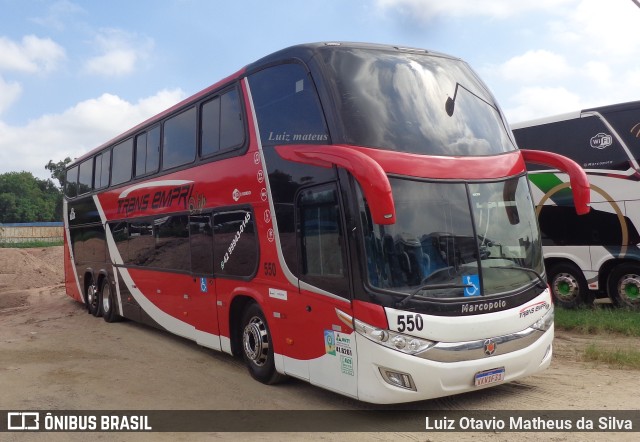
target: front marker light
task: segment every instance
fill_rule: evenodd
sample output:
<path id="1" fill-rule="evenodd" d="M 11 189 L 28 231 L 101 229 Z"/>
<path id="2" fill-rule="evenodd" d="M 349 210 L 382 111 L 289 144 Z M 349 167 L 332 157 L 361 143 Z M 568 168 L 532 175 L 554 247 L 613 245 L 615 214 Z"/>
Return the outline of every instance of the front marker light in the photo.
<path id="1" fill-rule="evenodd" d="M 394 371 L 384 367 L 379 367 L 379 371 L 383 378 L 388 384 L 410 390 L 417 391 L 415 384 L 410 374 Z"/>
<path id="2" fill-rule="evenodd" d="M 370 340 L 391 349 L 399 351 L 403 353 L 412 355 L 423 352 L 436 344 L 435 342 L 399 333 L 389 330 L 385 330 L 378 328 L 356 319 L 353 320 L 356 332 Z"/>

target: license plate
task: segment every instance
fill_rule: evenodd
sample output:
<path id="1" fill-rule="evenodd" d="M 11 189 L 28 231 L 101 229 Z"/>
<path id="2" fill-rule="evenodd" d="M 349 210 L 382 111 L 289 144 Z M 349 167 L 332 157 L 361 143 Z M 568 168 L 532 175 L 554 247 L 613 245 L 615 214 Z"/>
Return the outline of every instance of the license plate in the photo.
<path id="1" fill-rule="evenodd" d="M 474 377 L 474 383 L 476 387 L 483 386 L 491 384 L 505 380 L 505 368 L 501 367 L 476 373 Z"/>

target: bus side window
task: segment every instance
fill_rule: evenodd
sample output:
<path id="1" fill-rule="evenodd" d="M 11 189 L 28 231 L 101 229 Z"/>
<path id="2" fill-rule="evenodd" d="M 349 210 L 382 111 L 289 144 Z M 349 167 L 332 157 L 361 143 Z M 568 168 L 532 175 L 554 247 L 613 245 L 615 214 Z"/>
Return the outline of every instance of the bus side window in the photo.
<path id="1" fill-rule="evenodd" d="M 94 176 L 94 189 L 100 189 L 108 186 L 109 182 L 109 175 L 111 154 L 111 150 L 107 150 L 100 154 L 95 157 Z"/>
<path id="2" fill-rule="evenodd" d="M 139 266 L 146 266 L 152 261 L 155 251 L 154 224 L 152 220 L 137 220 L 128 224 L 127 259 L 124 264 Z"/>
<path id="3" fill-rule="evenodd" d="M 162 154 L 163 170 L 174 168 L 194 161 L 196 154 L 196 128 L 197 124 L 196 117 L 196 108 L 192 107 L 172 117 L 165 121 L 164 126 Z"/>
<path id="4" fill-rule="evenodd" d="M 213 271 L 213 231 L 211 219 L 211 215 L 195 215 L 189 216 L 190 247 L 191 259 L 191 272 L 198 275 L 211 275 Z"/>
<path id="5" fill-rule="evenodd" d="M 230 211 L 215 213 L 213 217 L 214 247 L 214 272 L 217 276 L 228 277 L 239 277 L 244 278 L 252 276 L 256 273 L 259 255 L 253 212 L 249 210 L 238 209 Z"/>
<path id="6" fill-rule="evenodd" d="M 573 160 L 585 169 L 605 169 L 625 171 L 629 168 L 629 157 L 616 137 L 609 130 L 600 118 L 592 115 L 513 130 L 519 148 L 526 149 L 551 151 L 565 156 Z M 527 164 L 527 169 L 531 171 L 548 169 L 548 167 L 532 164 Z"/>
<path id="7" fill-rule="evenodd" d="M 159 162 L 160 138 L 160 125 L 148 131 L 136 136 L 135 155 L 135 173 L 136 177 L 155 172 L 158 170 Z"/>
<path id="8" fill-rule="evenodd" d="M 94 162 L 90 159 L 82 162 L 80 165 L 78 180 L 78 195 L 81 195 L 90 192 L 92 189 L 93 163 Z"/>
<path id="9" fill-rule="evenodd" d="M 76 197 L 78 193 L 78 186 L 77 182 L 78 178 L 78 166 L 75 166 L 67 170 L 66 174 L 65 185 L 65 195 L 70 198 Z"/>
<path id="10" fill-rule="evenodd" d="M 128 249 L 129 231 L 127 222 L 109 222 L 108 226 L 121 258 L 123 263 L 126 264 L 128 261 Z"/>
<path id="11" fill-rule="evenodd" d="M 132 173 L 133 149 L 133 139 L 129 139 L 115 146 L 112 151 L 112 159 L 113 165 L 111 173 L 111 184 L 115 185 L 130 181 Z"/>
<path id="12" fill-rule="evenodd" d="M 234 88 L 215 98 L 204 103 L 201 110 L 201 155 L 204 157 L 223 151 L 239 147 L 243 145 L 245 140 L 245 134 L 242 109 L 238 90 Z"/>
<path id="13" fill-rule="evenodd" d="M 263 145 L 302 144 L 326 144 L 330 143 L 323 113 L 315 87 L 310 76 L 301 64 L 291 63 L 271 67 L 252 74 L 249 78 L 261 139 Z"/>
<path id="14" fill-rule="evenodd" d="M 349 289 L 346 267 L 346 255 L 341 213 L 336 185 L 331 184 L 305 190 L 298 196 L 298 213 L 300 236 L 300 248 L 302 268 L 300 277 L 305 282 L 340 296 L 348 297 Z"/>

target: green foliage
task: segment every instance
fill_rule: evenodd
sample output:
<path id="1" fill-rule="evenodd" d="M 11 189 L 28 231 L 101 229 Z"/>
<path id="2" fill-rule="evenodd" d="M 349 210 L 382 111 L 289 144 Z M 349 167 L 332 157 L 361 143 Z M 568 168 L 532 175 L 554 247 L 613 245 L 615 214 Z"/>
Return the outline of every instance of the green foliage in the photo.
<path id="1" fill-rule="evenodd" d="M 16 243 L 4 243 L 0 242 L 0 248 L 41 248 L 48 247 L 63 246 L 63 240 L 53 241 L 45 241 L 37 240 L 35 241 L 24 242 Z"/>
<path id="2" fill-rule="evenodd" d="M 640 351 L 634 343 L 621 344 L 621 339 L 615 340 L 616 336 L 625 336 L 632 337 L 631 341 L 636 341 L 635 337 L 640 337 L 640 312 L 614 308 L 607 305 L 600 305 L 592 308 L 570 309 L 555 308 L 555 328 L 592 336 L 599 335 L 606 335 L 611 337 L 611 341 L 621 345 L 601 345 L 594 336 L 594 341 L 579 352 L 583 360 L 606 364 L 615 368 L 625 368 L 640 369 Z"/>
<path id="3" fill-rule="evenodd" d="M 66 178 L 65 171 L 65 167 L 72 161 L 70 157 L 66 157 L 64 160 L 54 163 L 52 159 L 45 165 L 45 169 L 50 170 L 52 178 L 58 180 L 59 186 L 64 189 L 65 179 Z"/>
<path id="4" fill-rule="evenodd" d="M 584 358 L 589 361 L 598 362 L 603 362 L 614 368 L 627 368 L 640 369 L 640 351 L 636 349 L 618 349 L 602 348 L 595 344 L 591 344 L 585 349 Z"/>
<path id="5" fill-rule="evenodd" d="M 569 309 L 555 308 L 555 326 L 560 329 L 579 332 L 585 334 L 615 333 L 627 336 L 633 336 L 640 337 L 640 312 L 601 306 L 603 307 L 575 309 Z"/>
<path id="6" fill-rule="evenodd" d="M 62 193 L 50 179 L 42 180 L 35 177 L 29 172 L 10 172 L 0 175 L 0 223 L 62 221 Z"/>

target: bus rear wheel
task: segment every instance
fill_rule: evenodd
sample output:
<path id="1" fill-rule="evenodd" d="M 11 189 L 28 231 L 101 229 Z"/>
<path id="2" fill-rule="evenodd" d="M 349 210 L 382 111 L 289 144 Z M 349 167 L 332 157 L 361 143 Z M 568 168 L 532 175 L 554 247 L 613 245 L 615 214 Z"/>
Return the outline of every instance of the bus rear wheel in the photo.
<path id="1" fill-rule="evenodd" d="M 261 309 L 257 304 L 253 303 L 248 306 L 243 315 L 242 324 L 242 346 L 243 358 L 253 378 L 265 384 L 274 384 L 282 381 L 285 377 L 277 372 L 275 368 L 273 344 L 272 337 L 267 322 Z"/>
<path id="2" fill-rule="evenodd" d="M 583 275 L 581 270 L 573 264 L 562 262 L 549 267 L 548 272 L 548 278 L 550 287 L 556 304 L 564 308 L 575 308 L 583 304 L 589 304 L 594 300 L 589 292 L 586 280 Z"/>
<path id="3" fill-rule="evenodd" d="M 609 277 L 608 282 L 608 290 L 611 300 L 616 306 L 629 308 L 635 310 L 640 310 L 640 264 L 634 263 L 623 263 L 614 268 Z"/>
<path id="4" fill-rule="evenodd" d="M 119 316 L 116 311 L 116 305 L 114 293 L 112 289 L 108 278 L 106 276 L 102 282 L 100 293 L 100 298 L 101 302 L 103 319 L 107 322 L 110 323 L 118 321 L 120 317 Z"/>

